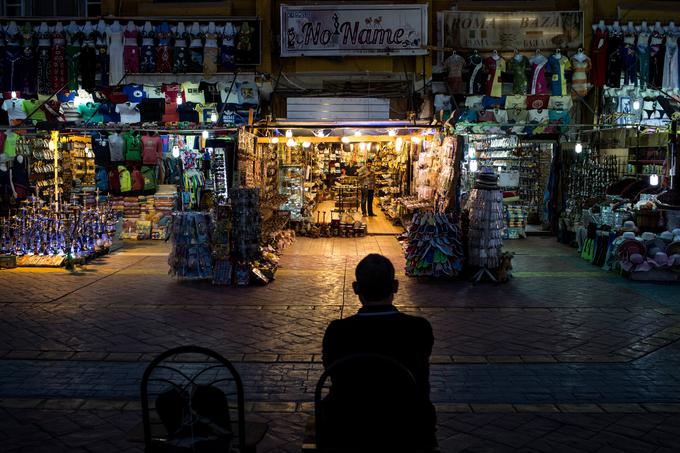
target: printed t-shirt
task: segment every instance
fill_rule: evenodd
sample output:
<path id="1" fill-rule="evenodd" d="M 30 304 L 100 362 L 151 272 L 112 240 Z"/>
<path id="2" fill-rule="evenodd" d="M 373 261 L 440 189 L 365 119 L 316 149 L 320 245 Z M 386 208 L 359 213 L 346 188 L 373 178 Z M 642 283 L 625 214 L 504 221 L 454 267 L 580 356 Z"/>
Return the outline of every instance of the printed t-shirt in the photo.
<path id="1" fill-rule="evenodd" d="M 104 166 L 108 164 L 111 160 L 108 137 L 104 134 L 100 133 L 92 133 L 92 146 L 95 158 L 95 164 Z"/>
<path id="2" fill-rule="evenodd" d="M 163 150 L 161 137 L 157 136 L 144 136 L 141 138 L 142 146 L 142 160 L 143 164 L 148 165 L 156 165 L 162 157 Z"/>
<path id="3" fill-rule="evenodd" d="M 2 105 L 2 109 L 6 111 L 8 115 L 10 122 L 15 121 L 20 121 L 26 118 L 26 113 L 23 108 L 24 101 L 21 99 L 6 99 Z"/>
<path id="4" fill-rule="evenodd" d="M 252 82 L 247 81 L 241 82 L 236 81 L 236 86 L 237 90 L 240 104 L 246 104 L 257 105 L 259 102 L 259 92 L 257 86 Z"/>
<path id="5" fill-rule="evenodd" d="M 8 132 L 6 135 L 4 144 L 3 148 L 5 156 L 9 158 L 14 158 L 16 155 L 16 143 L 19 136 L 16 132 Z"/>
<path id="6" fill-rule="evenodd" d="M 139 123 L 141 118 L 140 117 L 140 113 L 137 107 L 137 103 L 127 102 L 129 103 L 118 104 L 116 107 L 116 112 L 120 114 L 120 123 Z"/>
<path id="7" fill-rule="evenodd" d="M 219 85 L 216 83 L 210 83 L 203 81 L 199 83 L 199 88 L 203 91 L 204 97 L 206 103 L 217 103 L 221 101 Z"/>
<path id="8" fill-rule="evenodd" d="M 140 103 L 146 96 L 143 85 L 133 84 L 127 84 L 123 89 L 123 91 L 127 96 L 129 102 Z"/>
<path id="9" fill-rule="evenodd" d="M 129 131 L 122 134 L 122 136 L 125 142 L 125 161 L 141 161 L 141 138 L 139 134 L 131 131 Z"/>
<path id="10" fill-rule="evenodd" d="M 191 82 L 183 82 L 181 85 L 182 93 L 184 102 L 190 102 L 198 104 L 205 104 L 205 98 L 203 92 L 199 87 L 199 83 Z"/>
<path id="11" fill-rule="evenodd" d="M 102 116 L 102 121 L 108 123 L 116 123 L 120 122 L 120 115 L 117 113 L 115 104 L 106 103 L 104 104 L 100 104 L 99 110 Z"/>
<path id="12" fill-rule="evenodd" d="M 38 106 L 41 106 L 41 102 L 38 100 L 24 100 L 22 108 L 25 112 L 27 117 L 30 115 L 30 119 L 36 121 L 46 121 L 47 119 L 44 111 Z"/>
<path id="13" fill-rule="evenodd" d="M 220 92 L 220 96 L 223 103 L 231 104 L 235 105 L 239 104 L 239 97 L 237 88 L 236 83 L 232 84 L 231 82 L 222 83 L 221 81 L 218 85 Z"/>
<path id="14" fill-rule="evenodd" d="M 65 102 L 61 103 L 60 108 L 60 112 L 64 117 L 66 122 L 81 122 L 81 117 L 76 106 L 74 101 Z"/>
<path id="15" fill-rule="evenodd" d="M 85 122 L 90 123 L 100 123 L 103 121 L 103 117 L 99 110 L 100 104 L 96 103 L 88 103 L 80 105 L 77 109 L 80 114 Z"/>
<path id="16" fill-rule="evenodd" d="M 199 115 L 195 108 L 196 104 L 192 102 L 186 102 L 176 107 L 179 115 L 179 121 L 184 122 L 192 122 L 196 123 L 199 122 Z"/>
<path id="17" fill-rule="evenodd" d="M 164 113 L 162 119 L 163 122 L 179 122 L 179 115 L 177 111 L 177 98 L 179 94 L 180 86 L 177 84 L 164 84 L 162 88 L 165 98 L 165 104 Z"/>
<path id="18" fill-rule="evenodd" d="M 196 106 L 196 110 L 199 116 L 199 122 L 204 123 L 211 123 L 212 121 L 211 117 L 213 113 L 217 116 L 217 108 L 216 104 L 212 103 L 211 104 L 207 104 L 203 106 Z"/>
<path id="19" fill-rule="evenodd" d="M 125 160 L 125 140 L 121 135 L 116 133 L 111 133 L 108 138 L 111 162 L 120 162 Z"/>
<path id="20" fill-rule="evenodd" d="M 144 85 L 143 88 L 147 99 L 164 99 L 165 97 L 164 93 L 161 86 L 148 85 Z"/>

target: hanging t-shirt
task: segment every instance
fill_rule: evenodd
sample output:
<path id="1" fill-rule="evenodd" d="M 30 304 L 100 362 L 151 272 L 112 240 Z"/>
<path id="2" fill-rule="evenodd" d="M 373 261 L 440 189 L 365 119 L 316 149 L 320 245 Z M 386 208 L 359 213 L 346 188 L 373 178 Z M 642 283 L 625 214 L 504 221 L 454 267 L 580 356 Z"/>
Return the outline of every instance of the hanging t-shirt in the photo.
<path id="1" fill-rule="evenodd" d="M 199 83 L 193 82 L 183 82 L 181 85 L 182 94 L 184 103 L 191 102 L 197 104 L 205 104 L 205 98 L 203 92 L 200 88 Z"/>
<path id="2" fill-rule="evenodd" d="M 81 122 L 81 117 L 77 107 L 74 101 L 70 101 L 68 102 L 64 102 L 60 104 L 60 112 L 63 116 L 66 122 Z"/>
<path id="3" fill-rule="evenodd" d="M 164 94 L 165 98 L 165 102 L 164 113 L 162 119 L 163 122 L 179 122 L 179 115 L 177 111 L 177 98 L 179 94 L 180 87 L 179 84 L 163 84 L 162 90 Z"/>
<path id="4" fill-rule="evenodd" d="M 236 81 L 236 86 L 239 98 L 239 103 L 242 104 L 255 105 L 259 104 L 259 92 L 257 86 L 253 82 L 247 81 L 240 82 Z"/>
<path id="5" fill-rule="evenodd" d="M 141 138 L 142 148 L 142 160 L 143 164 L 148 165 L 156 165 L 162 157 L 163 150 L 161 138 L 156 135 L 154 136 L 144 136 Z"/>
<path id="6" fill-rule="evenodd" d="M 110 157 L 112 162 L 120 162 L 125 160 L 125 141 L 123 137 L 119 134 L 115 133 L 111 133 L 108 137 L 109 148 L 110 152 Z"/>
<path id="7" fill-rule="evenodd" d="M 179 121 L 184 122 L 190 122 L 199 123 L 199 115 L 195 108 L 197 104 L 192 102 L 186 102 L 176 107 L 179 115 Z"/>
<path id="8" fill-rule="evenodd" d="M 131 175 L 131 183 L 132 183 L 131 187 L 133 191 L 140 191 L 144 189 L 144 179 L 139 168 L 136 167 L 132 170 Z"/>
<path id="9" fill-rule="evenodd" d="M 217 106 L 214 102 L 203 106 L 196 106 L 196 110 L 199 116 L 199 122 L 204 123 L 212 123 L 212 114 L 217 115 L 218 111 L 217 110 Z"/>
<path id="10" fill-rule="evenodd" d="M 47 119 L 44 111 L 40 107 L 42 103 L 38 100 L 29 100 L 27 99 L 23 101 L 23 108 L 28 118 L 35 121 L 46 121 Z"/>
<path id="11" fill-rule="evenodd" d="M 26 119 L 26 113 L 23 108 L 24 101 L 21 99 L 6 99 L 2 105 L 2 109 L 6 111 L 10 122 L 17 122 Z"/>
<path id="12" fill-rule="evenodd" d="M 143 85 L 133 84 L 127 84 L 123 89 L 123 91 L 127 96 L 129 102 L 140 103 L 146 96 Z"/>
<path id="13" fill-rule="evenodd" d="M 19 136 L 16 132 L 7 132 L 4 143 L 3 148 L 4 153 L 7 158 L 14 158 L 16 155 L 16 143 Z"/>
<path id="14" fill-rule="evenodd" d="M 573 105 L 572 96 L 551 96 L 548 105 L 548 109 L 561 110 L 570 110 Z"/>
<path id="15" fill-rule="evenodd" d="M 505 108 L 508 110 L 517 108 L 522 109 L 527 109 L 527 97 L 524 95 L 513 95 L 506 97 L 506 101 Z"/>
<path id="16" fill-rule="evenodd" d="M 141 119 L 139 110 L 136 103 L 128 102 L 129 103 L 118 104 L 116 107 L 116 112 L 120 114 L 120 123 L 139 123 Z"/>
<path id="17" fill-rule="evenodd" d="M 220 97 L 222 102 L 224 103 L 236 105 L 239 104 L 239 96 L 237 87 L 235 82 L 225 82 L 227 83 L 220 82 L 218 85 L 220 92 Z"/>
<path id="18" fill-rule="evenodd" d="M 106 123 L 120 123 L 120 115 L 117 113 L 115 104 L 105 103 L 99 105 L 99 111 L 102 116 L 102 121 Z"/>
<path id="19" fill-rule="evenodd" d="M 220 91 L 219 87 L 217 83 L 210 83 L 203 81 L 199 83 L 199 88 L 203 91 L 204 97 L 206 103 L 217 103 L 221 101 Z"/>
<path id="20" fill-rule="evenodd" d="M 128 169 L 124 166 L 118 166 L 119 182 L 121 192 L 129 192 L 132 188 L 132 182 L 130 173 Z"/>
<path id="21" fill-rule="evenodd" d="M 103 116 L 99 110 L 100 104 L 91 102 L 89 103 L 80 105 L 77 109 L 83 119 L 87 123 L 101 123 L 103 120 Z"/>
<path id="22" fill-rule="evenodd" d="M 158 122 L 162 121 L 163 116 L 165 109 L 165 102 L 164 98 L 162 99 L 152 98 L 154 99 L 148 98 L 142 101 L 139 105 L 138 108 L 140 112 L 141 122 Z"/>
<path id="23" fill-rule="evenodd" d="M 142 147 L 140 134 L 132 131 L 129 131 L 122 134 L 122 136 L 125 142 L 125 161 L 132 161 L 136 162 L 141 160 L 141 153 Z"/>
<path id="24" fill-rule="evenodd" d="M 529 95 L 527 98 L 527 104 L 529 109 L 535 109 L 533 110 L 542 109 L 547 109 L 548 107 L 550 95 Z"/>
<path id="25" fill-rule="evenodd" d="M 543 123 L 548 122 L 549 118 L 549 113 L 548 109 L 532 109 L 528 111 L 528 122 Z"/>
<path id="26" fill-rule="evenodd" d="M 236 110 L 234 109 L 232 104 L 224 104 L 222 103 L 218 105 L 218 112 L 222 112 L 220 120 L 221 123 L 226 126 L 236 126 L 245 125 L 247 122 L 247 118 L 242 115 Z"/>
<path id="27" fill-rule="evenodd" d="M 165 95 L 162 89 L 162 86 L 148 85 L 144 85 L 143 88 L 146 95 L 146 98 L 151 99 L 164 99 Z"/>
<path id="28" fill-rule="evenodd" d="M 110 153 L 108 136 L 102 133 L 92 133 L 92 146 L 95 158 L 95 164 L 98 165 L 104 166 L 108 165 L 111 161 L 111 157 Z"/>

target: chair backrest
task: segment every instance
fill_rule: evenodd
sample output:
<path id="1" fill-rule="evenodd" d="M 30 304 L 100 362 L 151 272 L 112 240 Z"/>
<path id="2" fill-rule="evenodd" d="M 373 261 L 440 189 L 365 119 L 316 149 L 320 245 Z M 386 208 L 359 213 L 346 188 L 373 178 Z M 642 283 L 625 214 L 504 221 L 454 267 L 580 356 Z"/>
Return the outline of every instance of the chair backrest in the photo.
<path id="1" fill-rule="evenodd" d="M 315 413 L 316 443 L 318 448 L 351 447 L 367 447 L 366 442 L 381 444 L 386 442 L 397 444 L 414 441 L 417 436 L 414 434 L 418 416 L 417 405 L 422 403 L 422 397 L 419 393 L 417 384 L 411 372 L 402 364 L 393 358 L 378 354 L 369 353 L 349 355 L 331 364 L 320 377 L 315 388 Z M 324 398 L 324 389 L 328 389 L 328 393 Z M 329 377 L 333 385 L 329 388 Z"/>
<path id="2" fill-rule="evenodd" d="M 232 428 L 232 434 L 236 439 L 236 443 L 242 450 L 245 443 L 244 393 L 242 381 L 236 369 L 227 359 L 212 350 L 197 346 L 181 346 L 162 353 L 149 364 L 144 373 L 141 382 L 141 399 L 143 415 L 144 440 L 148 452 L 151 445 L 168 439 L 168 434 L 164 424 L 154 414 L 158 415 L 156 403 L 161 395 L 166 396 L 173 390 L 179 395 L 192 395 L 196 389 L 217 389 L 223 393 L 228 403 L 229 413 L 225 414 Z M 188 405 L 194 404 L 193 398 L 187 398 Z"/>

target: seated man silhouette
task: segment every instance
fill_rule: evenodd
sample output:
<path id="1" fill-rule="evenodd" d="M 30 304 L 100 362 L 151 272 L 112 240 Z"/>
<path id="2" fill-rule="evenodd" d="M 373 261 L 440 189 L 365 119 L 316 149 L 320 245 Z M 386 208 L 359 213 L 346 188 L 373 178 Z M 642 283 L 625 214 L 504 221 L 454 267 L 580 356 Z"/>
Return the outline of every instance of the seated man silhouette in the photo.
<path id="1" fill-rule="evenodd" d="M 391 358 L 403 365 L 412 374 L 413 380 L 402 369 L 379 360 L 357 360 L 331 373 L 332 386 L 323 403 L 323 433 L 333 445 L 358 447 L 366 451 L 376 451 L 380 447 L 396 451 L 426 451 L 436 445 L 435 434 L 436 414 L 429 397 L 429 360 L 434 340 L 430 323 L 426 319 L 403 314 L 391 304 L 399 286 L 391 260 L 379 254 L 370 254 L 361 260 L 355 271 L 356 280 L 353 287 L 363 306 L 354 316 L 330 322 L 323 340 L 323 362 L 325 369 L 338 360 L 356 354 L 378 354 Z"/>

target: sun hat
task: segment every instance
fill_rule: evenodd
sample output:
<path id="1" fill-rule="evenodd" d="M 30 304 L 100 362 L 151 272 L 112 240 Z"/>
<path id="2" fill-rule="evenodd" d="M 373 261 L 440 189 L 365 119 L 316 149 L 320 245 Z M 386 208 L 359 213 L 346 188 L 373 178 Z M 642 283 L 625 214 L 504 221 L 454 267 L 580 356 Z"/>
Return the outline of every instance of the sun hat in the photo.
<path id="1" fill-rule="evenodd" d="M 658 267 L 665 267 L 669 266 L 669 258 L 667 254 L 663 252 L 659 252 L 654 255 L 654 256 L 653 260 L 650 260 L 650 264 L 655 265 Z"/>
<path id="2" fill-rule="evenodd" d="M 628 259 L 631 255 L 638 254 L 642 256 L 646 256 L 646 249 L 645 245 L 641 242 L 636 240 L 630 240 L 628 239 L 621 243 L 618 249 L 618 256 L 622 259 Z"/>
<path id="3" fill-rule="evenodd" d="M 669 243 L 673 241 L 673 233 L 669 231 L 664 231 L 659 235 L 660 239 L 661 239 L 666 242 Z"/>
<path id="4" fill-rule="evenodd" d="M 651 270 L 651 266 L 647 260 L 641 254 L 635 253 L 630 255 L 630 262 L 634 265 L 633 272 L 643 272 Z"/>
<path id="5" fill-rule="evenodd" d="M 635 238 L 635 233 L 632 231 L 625 231 L 622 236 L 623 238 L 628 239 L 634 240 Z"/>
<path id="6" fill-rule="evenodd" d="M 622 227 L 622 231 L 627 232 L 625 231 L 631 232 L 633 232 L 637 231 L 637 228 L 634 222 L 629 220 L 630 221 L 625 221 Z"/>
<path id="7" fill-rule="evenodd" d="M 650 232 L 643 232 L 641 236 L 642 240 L 647 241 L 653 241 L 655 238 L 656 240 L 656 235 L 654 233 Z"/>
<path id="8" fill-rule="evenodd" d="M 677 254 L 680 254 L 680 241 L 676 241 L 669 244 L 666 248 L 666 254 L 669 256 Z"/>

